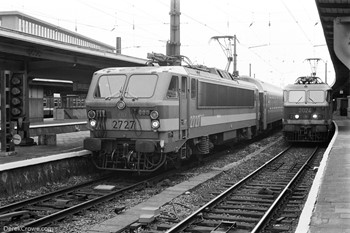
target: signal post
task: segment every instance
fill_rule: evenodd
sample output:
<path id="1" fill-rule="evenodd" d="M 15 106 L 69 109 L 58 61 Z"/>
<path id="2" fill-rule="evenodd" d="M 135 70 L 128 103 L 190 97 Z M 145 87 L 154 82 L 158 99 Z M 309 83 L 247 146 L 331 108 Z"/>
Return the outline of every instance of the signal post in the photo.
<path id="1" fill-rule="evenodd" d="M 1 155 L 11 155 L 15 153 L 15 145 L 23 146 L 30 145 L 34 145 L 34 140 L 29 137 L 29 101 L 28 103 L 29 97 L 28 86 L 26 73 L 21 71 L 17 72 L 7 71 L 1 71 Z"/>

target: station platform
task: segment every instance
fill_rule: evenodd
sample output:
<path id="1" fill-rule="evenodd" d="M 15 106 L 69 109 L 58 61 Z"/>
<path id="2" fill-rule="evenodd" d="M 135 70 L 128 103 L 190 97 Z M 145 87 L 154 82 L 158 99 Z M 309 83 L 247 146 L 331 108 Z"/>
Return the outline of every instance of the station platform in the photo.
<path id="1" fill-rule="evenodd" d="M 30 129 L 35 128 L 40 130 L 45 129 L 47 133 L 54 131 L 55 137 L 55 144 L 45 144 L 39 145 L 39 136 L 32 136 L 37 145 L 27 146 L 15 146 L 15 151 L 9 155 L 0 155 L 0 194 L 9 195 L 22 191 L 35 189 L 47 184 L 61 181 L 70 177 L 94 173 L 96 169 L 87 157 L 91 152 L 83 149 L 83 139 L 90 136 L 90 131 L 82 129 L 79 124 L 83 125 L 84 121 L 76 120 L 63 121 L 51 120 L 31 125 Z M 65 127 L 68 132 L 62 131 L 58 131 L 61 126 Z M 66 128 L 71 126 L 71 129 Z"/>
<path id="2" fill-rule="evenodd" d="M 54 155 L 82 150 L 83 146 L 83 140 L 85 137 L 89 137 L 89 131 L 85 128 L 80 126 L 86 124 L 86 121 L 75 119 L 57 120 L 49 119 L 42 122 L 31 123 L 30 130 L 35 129 L 39 130 L 44 128 L 47 132 L 56 134 L 56 145 L 39 145 L 39 136 L 33 136 L 34 141 L 37 145 L 29 146 L 15 146 L 15 154 L 8 156 L 0 156 L 0 171 L 6 170 L 7 167 L 14 167 L 17 165 L 13 164 L 10 166 L 5 164 L 12 163 L 16 163 L 27 160 L 31 159 L 36 159 L 36 164 L 41 160 L 37 158 L 50 156 Z M 57 131 L 57 127 L 63 127 L 63 126 L 67 127 L 68 126 L 75 128 L 67 132 L 61 132 Z M 43 158 L 47 161 L 51 159 L 48 158 Z"/>
<path id="3" fill-rule="evenodd" d="M 334 121 L 336 125 L 336 132 L 327 149 L 321 162 L 313 184 L 309 193 L 307 201 L 301 214 L 297 228 L 295 232 L 302 233 L 350 233 L 350 119 L 346 118 L 346 117 L 334 116 Z"/>
<path id="4" fill-rule="evenodd" d="M 90 153 L 90 152 L 83 150 L 83 139 L 90 136 L 90 131 L 79 131 L 77 132 L 57 134 L 57 141 L 56 145 L 45 145 L 23 146 L 15 146 L 15 155 L 5 156 L 0 156 L 0 171 L 2 171 L 20 167 L 21 166 L 37 164 L 42 162 L 46 162 L 70 157 L 68 155 L 75 156 L 80 153 L 81 155 Z M 33 137 L 34 141 L 38 143 L 38 136 Z M 63 154 L 65 155 L 63 158 Z"/>

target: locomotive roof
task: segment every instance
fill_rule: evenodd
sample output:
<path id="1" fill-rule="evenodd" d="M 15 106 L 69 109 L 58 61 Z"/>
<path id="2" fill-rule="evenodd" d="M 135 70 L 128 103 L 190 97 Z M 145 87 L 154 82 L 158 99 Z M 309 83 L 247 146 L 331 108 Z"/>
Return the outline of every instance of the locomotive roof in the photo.
<path id="1" fill-rule="evenodd" d="M 184 66 L 148 66 L 144 67 L 116 67 L 106 68 L 95 72 L 98 74 L 110 74 L 115 72 L 128 73 L 137 73 L 141 74 L 150 73 L 158 73 L 167 72 L 176 73 L 180 75 L 190 75 L 195 76 L 199 78 L 206 78 L 206 80 L 215 80 L 224 82 L 227 81 L 236 83 L 237 85 L 244 86 L 256 89 L 257 85 L 252 82 L 245 80 L 234 79 L 230 79 L 231 75 L 229 75 L 227 71 L 222 70 L 214 68 L 209 68 L 205 69 L 188 67 Z"/>
<path id="2" fill-rule="evenodd" d="M 97 71 L 97 73 L 109 73 L 113 72 L 132 73 L 142 73 L 161 72 L 174 72 L 186 75 L 187 73 L 184 68 L 185 67 L 179 66 L 147 66 L 143 67 L 113 67 L 107 68 Z"/>
<path id="3" fill-rule="evenodd" d="M 322 83 L 318 84 L 290 84 L 286 86 L 285 86 L 284 90 L 331 90 L 331 88 L 328 84 Z"/>

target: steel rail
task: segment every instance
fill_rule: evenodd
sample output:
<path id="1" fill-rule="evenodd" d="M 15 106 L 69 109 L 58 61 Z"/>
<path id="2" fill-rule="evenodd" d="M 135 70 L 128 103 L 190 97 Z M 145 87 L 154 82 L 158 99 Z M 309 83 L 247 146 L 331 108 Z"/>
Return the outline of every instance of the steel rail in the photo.
<path id="1" fill-rule="evenodd" d="M 119 190 L 109 193 L 100 197 L 95 198 L 85 202 L 79 204 L 57 212 L 39 219 L 33 221 L 23 225 L 24 228 L 29 227 L 41 227 L 46 225 L 50 223 L 64 218 L 68 216 L 76 213 L 100 203 L 111 199 L 118 194 L 134 188 L 145 183 L 146 181 L 142 181 L 137 183 Z"/>
<path id="2" fill-rule="evenodd" d="M 299 170 L 293 177 L 279 195 L 272 204 L 269 209 L 268 209 L 260 220 L 250 233 L 253 233 L 260 232 L 264 226 L 265 222 L 266 223 L 273 213 L 275 209 L 276 209 L 283 199 L 287 194 L 293 184 L 297 182 L 298 179 L 306 169 L 308 165 L 315 155 L 319 147 L 317 146 L 311 154 L 308 159 Z"/>
<path id="3" fill-rule="evenodd" d="M 17 227 L 19 229 L 31 228 L 36 227 L 40 227 L 45 226 L 52 222 L 60 220 L 68 216 L 76 213 L 81 211 L 82 210 L 89 208 L 98 204 L 114 198 L 114 196 L 115 196 L 121 193 L 134 188 L 138 186 L 142 185 L 155 179 L 159 179 L 158 175 L 157 177 L 150 178 L 121 189 L 115 191 L 107 194 L 100 197 L 95 198 L 79 204 L 60 211 L 56 212 L 52 214 Z M 8 232 L 18 232 L 15 230 L 11 231 Z"/>
<path id="4" fill-rule="evenodd" d="M 55 197 L 55 196 L 59 196 L 63 194 L 68 193 L 75 190 L 83 187 L 88 186 L 111 177 L 111 175 L 109 175 L 90 181 L 77 185 L 62 189 L 55 191 L 42 195 L 28 199 L 24 200 L 14 203 L 4 206 L 0 206 L 0 215 L 4 213 L 18 209 L 24 207 L 24 206 L 32 204 Z"/>
<path id="5" fill-rule="evenodd" d="M 204 205 L 196 211 L 180 222 L 165 232 L 168 233 L 179 232 L 183 230 L 187 227 L 189 223 L 195 220 L 196 216 L 207 208 L 209 208 L 214 205 L 227 195 L 234 189 L 238 187 L 245 182 L 251 178 L 266 167 L 272 162 L 274 161 L 287 152 L 292 146 L 289 146 L 281 152 L 254 171 L 238 182 L 213 199 L 209 202 Z"/>

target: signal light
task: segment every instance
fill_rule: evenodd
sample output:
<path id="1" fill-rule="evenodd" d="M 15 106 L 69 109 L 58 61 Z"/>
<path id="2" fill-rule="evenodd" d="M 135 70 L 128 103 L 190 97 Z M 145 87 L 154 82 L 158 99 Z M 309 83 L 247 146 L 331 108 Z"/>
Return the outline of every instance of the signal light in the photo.
<path id="1" fill-rule="evenodd" d="M 24 78 L 24 73 L 18 73 L 14 72 L 16 73 L 12 73 L 12 75 L 10 78 L 10 108 L 11 118 L 12 120 L 16 120 L 21 117 L 24 117 L 25 113 L 24 108 L 25 95 Z"/>

